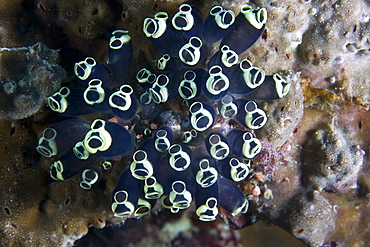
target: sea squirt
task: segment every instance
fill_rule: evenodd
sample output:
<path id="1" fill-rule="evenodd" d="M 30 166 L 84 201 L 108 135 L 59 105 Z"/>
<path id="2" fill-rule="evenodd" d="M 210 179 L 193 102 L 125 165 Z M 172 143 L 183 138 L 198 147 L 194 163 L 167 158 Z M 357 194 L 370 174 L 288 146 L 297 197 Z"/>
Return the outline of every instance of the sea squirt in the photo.
<path id="1" fill-rule="evenodd" d="M 58 155 L 59 159 L 50 167 L 50 176 L 56 180 L 64 180 L 80 173 L 82 189 L 90 189 L 100 182 L 102 169 L 109 169 L 109 161 L 125 157 L 129 161 L 112 193 L 112 211 L 115 217 L 136 217 L 150 213 L 157 201 L 174 213 L 187 208 L 195 201 L 197 215 L 201 221 L 215 221 L 220 206 L 233 215 L 248 212 L 248 199 L 236 184 L 249 176 L 251 162 L 261 151 L 261 144 L 252 131 L 261 128 L 267 121 L 266 114 L 254 99 L 275 100 L 284 97 L 289 90 L 289 84 L 279 75 L 266 76 L 263 70 L 253 66 L 248 59 L 239 61 L 241 54 L 256 42 L 263 33 L 267 19 L 266 9 L 243 5 L 239 15 L 220 6 L 213 6 L 204 22 L 200 13 L 189 4 L 183 4 L 172 18 L 164 11 L 157 12 L 154 16 L 146 18 L 143 23 L 143 31 L 157 49 L 159 55 L 156 68 L 147 66 L 133 73 L 136 80 L 130 80 L 132 60 L 132 40 L 127 30 L 116 30 L 112 34 L 107 52 L 108 66 L 96 62 L 94 58 L 89 57 L 75 65 L 75 74 L 81 82 L 79 87 L 73 88 L 64 87 L 58 92 L 48 98 L 48 107 L 64 115 L 73 118 L 49 127 L 40 139 L 37 150 L 46 157 Z M 179 123 L 180 129 L 175 129 L 173 123 L 164 121 L 155 132 L 148 131 L 137 141 L 133 138 L 135 126 L 146 122 L 137 115 L 149 116 L 157 113 L 156 108 L 171 101 L 180 106 L 188 116 Z M 75 118 L 98 111 L 105 117 L 114 117 L 115 122 L 98 119 L 89 124 Z M 216 123 L 231 120 L 239 123 L 243 129 L 221 126 Z M 220 42 L 219 50 L 213 54 L 205 54 L 216 42 Z M 55 138 L 45 137 L 48 132 L 54 132 Z"/>

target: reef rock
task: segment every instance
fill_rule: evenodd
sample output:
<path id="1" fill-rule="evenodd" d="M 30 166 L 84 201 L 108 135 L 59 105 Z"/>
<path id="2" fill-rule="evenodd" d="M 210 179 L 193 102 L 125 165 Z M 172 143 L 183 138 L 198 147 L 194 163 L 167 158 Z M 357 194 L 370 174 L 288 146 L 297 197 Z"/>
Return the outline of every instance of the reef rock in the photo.
<path id="1" fill-rule="evenodd" d="M 287 214 L 282 213 L 281 221 L 285 221 L 282 225 L 286 224 L 286 226 L 294 236 L 302 240 L 311 246 L 321 246 L 323 245 L 327 235 L 335 226 L 335 212 L 333 207 L 317 190 L 307 194 L 303 193 L 298 196 L 293 198 L 289 203 L 293 208 L 287 209 Z"/>
<path id="2" fill-rule="evenodd" d="M 343 192 L 349 189 L 353 189 L 357 188 L 357 180 L 363 161 L 365 153 L 359 146 L 352 143 L 349 137 L 342 133 L 340 129 L 329 124 L 329 129 L 325 130 L 321 129 L 317 130 L 313 133 L 313 139 L 308 139 L 305 146 L 303 148 L 302 157 L 303 163 L 302 168 L 305 175 L 303 178 L 303 183 L 307 186 L 318 190 L 335 191 Z"/>
<path id="3" fill-rule="evenodd" d="M 39 111 L 45 104 L 45 100 L 49 95 L 57 90 L 66 76 L 66 72 L 58 64 L 59 55 L 57 50 L 53 50 L 40 43 L 29 47 L 11 48 L 0 48 L 0 118 L 3 119 L 13 120 L 26 118 Z"/>

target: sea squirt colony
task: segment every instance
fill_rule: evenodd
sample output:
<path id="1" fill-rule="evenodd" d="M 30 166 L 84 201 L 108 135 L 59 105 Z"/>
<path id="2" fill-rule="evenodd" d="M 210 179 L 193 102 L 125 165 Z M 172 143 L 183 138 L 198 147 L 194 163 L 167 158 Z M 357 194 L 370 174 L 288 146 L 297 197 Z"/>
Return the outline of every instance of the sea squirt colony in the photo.
<path id="1" fill-rule="evenodd" d="M 203 20 L 200 14 L 188 4 L 182 4 L 170 22 L 167 13 L 162 11 L 144 20 L 143 30 L 161 55 L 155 68 L 144 67 L 136 73 L 136 82 L 130 82 L 130 75 L 132 59 L 132 41 L 126 30 L 117 30 L 112 33 L 108 51 L 108 67 L 89 57 L 75 64 L 75 73 L 81 82 L 78 88 L 63 87 L 48 99 L 48 104 L 51 109 L 71 118 L 46 128 L 41 136 L 37 150 L 45 157 L 61 156 L 50 168 L 50 176 L 56 180 L 64 180 L 81 173 L 80 187 L 90 189 L 101 180 L 102 169 L 110 169 L 112 160 L 127 156 L 131 156 L 128 167 L 122 173 L 113 192 L 111 209 L 116 217 L 133 217 L 148 214 L 159 199 L 162 205 L 175 213 L 190 206 L 195 199 L 197 216 L 203 221 L 215 220 L 220 206 L 233 215 L 248 211 L 248 200 L 236 184 L 249 176 L 251 160 L 257 156 L 261 149 L 261 144 L 252 131 L 261 128 L 267 121 L 266 114 L 254 100 L 274 100 L 284 97 L 289 90 L 289 85 L 278 73 L 268 77 L 263 70 L 254 66 L 246 59 L 239 62 L 239 55 L 248 49 L 263 33 L 267 17 L 266 8 L 254 8 L 248 5 L 242 6 L 239 15 L 218 5 L 211 9 L 207 18 Z M 181 134 L 176 132 L 171 124 L 164 123 L 153 133 L 147 130 L 137 144 L 132 134 L 140 123 L 139 115 L 150 116 L 161 105 L 173 100 L 186 109 L 188 116 L 181 124 Z M 119 123 L 96 118 L 92 123 L 76 118 L 98 111 L 107 116 L 114 117 Z M 200 66 L 207 58 L 205 51 L 215 43 L 220 41 L 219 50 L 207 61 L 206 70 Z M 215 127 L 217 121 L 226 122 L 232 119 L 246 128 Z"/>

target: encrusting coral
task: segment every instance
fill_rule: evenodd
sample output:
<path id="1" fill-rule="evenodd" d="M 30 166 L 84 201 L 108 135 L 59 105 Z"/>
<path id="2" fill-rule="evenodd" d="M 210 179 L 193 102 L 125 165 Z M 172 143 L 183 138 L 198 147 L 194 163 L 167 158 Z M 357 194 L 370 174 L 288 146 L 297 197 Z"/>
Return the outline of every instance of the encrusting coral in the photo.
<path id="1" fill-rule="evenodd" d="M 59 56 L 58 51 L 51 49 L 40 43 L 29 47 L 9 48 L 0 48 L 0 81 L 1 85 L 0 94 L 0 119 L 15 120 L 29 117 L 38 112 L 44 105 L 46 98 L 60 87 L 62 81 L 66 80 L 66 71 L 60 67 L 58 63 Z"/>

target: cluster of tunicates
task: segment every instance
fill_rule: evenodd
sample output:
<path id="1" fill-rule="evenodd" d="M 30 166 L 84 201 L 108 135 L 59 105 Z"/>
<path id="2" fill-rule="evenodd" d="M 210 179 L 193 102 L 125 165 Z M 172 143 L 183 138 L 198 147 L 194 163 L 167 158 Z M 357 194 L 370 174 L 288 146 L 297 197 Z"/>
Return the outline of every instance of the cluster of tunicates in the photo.
<path id="1" fill-rule="evenodd" d="M 283 97 L 288 93 L 290 85 L 278 74 L 269 76 L 261 69 L 256 67 L 247 59 L 240 61 L 239 56 L 258 40 L 264 31 L 267 15 L 266 8 L 254 8 L 248 5 L 242 6 L 239 15 L 220 6 L 214 6 L 205 21 L 200 14 L 188 4 L 182 4 L 171 20 L 167 13 L 162 11 L 143 21 L 143 31 L 157 49 L 158 54 L 157 67 L 146 67 L 132 73 L 132 40 L 127 30 L 117 30 L 112 33 L 108 50 L 108 66 L 97 62 L 91 56 L 75 64 L 75 74 L 81 82 L 79 88 L 63 87 L 48 99 L 48 106 L 53 110 L 71 118 L 44 129 L 37 150 L 45 157 L 59 156 L 50 167 L 50 176 L 56 180 L 64 180 L 80 174 L 81 178 L 80 187 L 87 190 L 100 183 L 102 170 L 111 168 L 111 161 L 124 157 L 128 161 L 128 165 L 121 175 L 113 192 L 111 208 L 115 217 L 136 217 L 150 213 L 155 204 L 159 204 L 175 213 L 190 206 L 195 201 L 196 213 L 201 221 L 211 221 L 216 219 L 220 206 L 232 215 L 248 212 L 248 199 L 236 184 L 249 176 L 251 162 L 261 151 L 261 143 L 253 131 L 262 127 L 267 121 L 266 114 L 255 100 L 275 100 Z M 153 110 L 168 102 L 176 102 L 188 116 L 179 125 L 181 131 L 175 131 L 173 125 L 163 123 L 155 131 L 145 130 L 137 141 L 135 128 L 146 120 L 138 117 L 157 113 Z M 99 112 L 103 117 L 90 122 L 78 118 L 78 116 Z M 219 122 L 235 121 L 241 128 L 223 127 Z M 205 52 L 219 43 L 219 50 L 212 55 Z M 130 74 L 135 72 L 135 79 L 131 80 Z M 113 117 L 115 121 L 105 120 Z"/>

